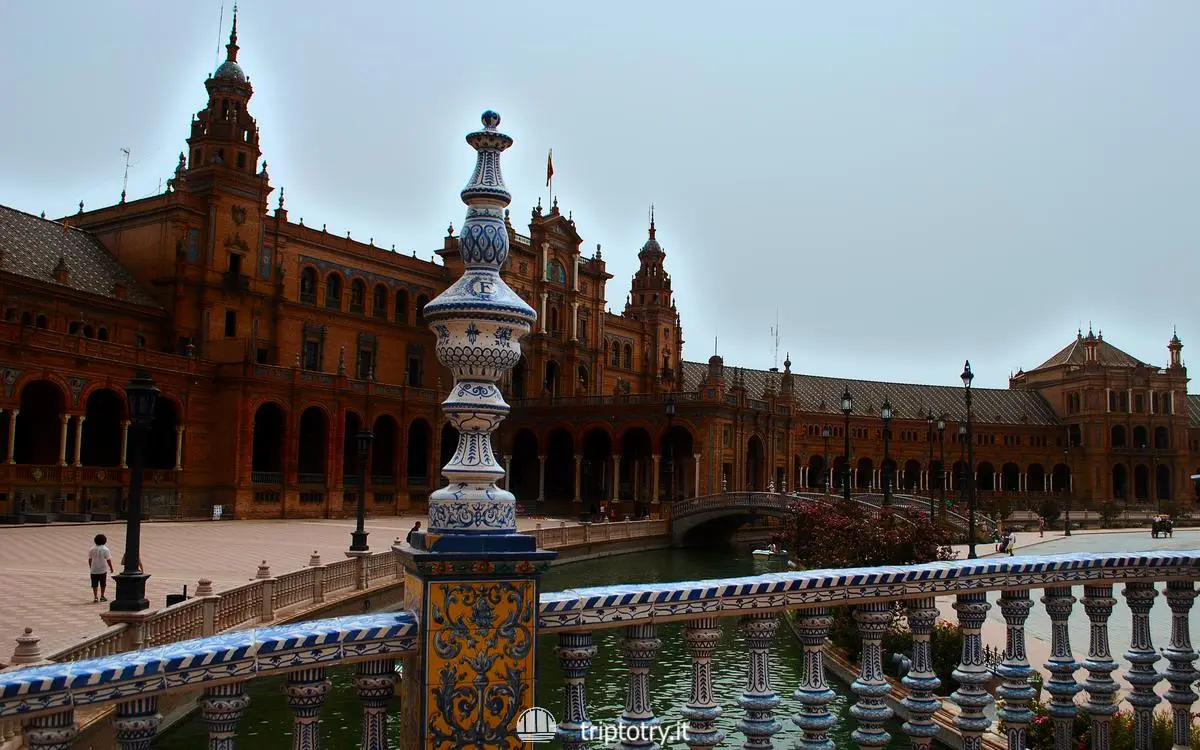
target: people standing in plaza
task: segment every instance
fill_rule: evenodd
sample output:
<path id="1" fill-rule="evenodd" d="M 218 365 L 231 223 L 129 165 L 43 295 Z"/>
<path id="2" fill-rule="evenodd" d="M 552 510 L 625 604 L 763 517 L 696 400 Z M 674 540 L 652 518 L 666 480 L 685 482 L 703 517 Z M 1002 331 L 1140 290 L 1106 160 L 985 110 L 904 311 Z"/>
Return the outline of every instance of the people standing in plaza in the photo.
<path id="1" fill-rule="evenodd" d="M 1009 556 L 1014 556 L 1014 553 L 1016 541 L 1015 532 L 1010 532 L 1006 539 L 1006 549 Z"/>
<path id="2" fill-rule="evenodd" d="M 406 539 L 406 544 L 412 545 L 413 539 L 415 533 L 419 532 L 421 526 L 421 522 L 417 521 L 407 534 Z"/>
<path id="3" fill-rule="evenodd" d="M 1038 525 L 1039 537 L 1044 537 L 1045 526 L 1046 524 L 1044 516 L 1038 516 Z"/>
<path id="4" fill-rule="evenodd" d="M 88 561 L 91 577 L 91 586 L 93 593 L 93 603 L 108 601 L 105 595 L 107 574 L 114 572 L 111 560 L 111 553 L 106 545 L 107 539 L 105 535 L 99 534 L 94 537 L 94 545 L 89 552 Z"/>

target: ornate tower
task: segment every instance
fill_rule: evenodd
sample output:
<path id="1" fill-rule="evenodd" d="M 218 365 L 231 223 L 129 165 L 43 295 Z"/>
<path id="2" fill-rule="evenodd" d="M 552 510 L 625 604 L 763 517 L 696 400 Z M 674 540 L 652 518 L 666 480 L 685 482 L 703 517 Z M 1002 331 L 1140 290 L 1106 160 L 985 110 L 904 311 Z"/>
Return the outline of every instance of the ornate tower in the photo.
<path id="1" fill-rule="evenodd" d="M 431 494 L 429 504 L 429 532 L 423 548 L 432 551 L 532 551 L 535 545 L 532 537 L 516 535 L 514 495 L 494 485 L 505 473 L 493 455 L 492 433 L 510 410 L 497 382 L 516 365 L 521 355 L 520 342 L 536 320 L 536 313 L 500 278 L 499 269 L 509 255 L 509 236 L 503 213 L 511 198 L 501 175 L 500 156 L 513 140 L 496 130 L 501 118 L 490 110 L 482 115 L 484 129 L 467 135 L 467 141 L 477 152 L 476 169 L 460 197 L 469 208 L 459 236 L 460 256 L 465 270 L 457 281 L 424 308 L 424 315 L 437 337 L 436 353 L 441 363 L 452 371 L 456 383 L 442 407 L 459 433 L 459 442 L 453 458 L 442 470 L 450 485 Z"/>
<path id="2" fill-rule="evenodd" d="M 678 313 L 673 300 L 670 277 L 664 266 L 666 254 L 657 240 L 653 206 L 651 206 L 648 239 L 638 253 L 639 268 L 633 277 L 630 292 L 624 313 L 626 317 L 644 322 L 647 326 L 648 337 L 646 343 L 649 353 L 646 371 L 654 387 L 667 390 L 676 389 L 681 374 L 680 363 L 682 356 L 682 334 Z"/>
<path id="3" fill-rule="evenodd" d="M 1176 332 L 1173 331 L 1173 335 L 1168 345 L 1169 355 L 1169 367 L 1172 369 L 1177 369 L 1182 367 L 1181 351 L 1183 347 L 1183 343 L 1179 338 Z"/>

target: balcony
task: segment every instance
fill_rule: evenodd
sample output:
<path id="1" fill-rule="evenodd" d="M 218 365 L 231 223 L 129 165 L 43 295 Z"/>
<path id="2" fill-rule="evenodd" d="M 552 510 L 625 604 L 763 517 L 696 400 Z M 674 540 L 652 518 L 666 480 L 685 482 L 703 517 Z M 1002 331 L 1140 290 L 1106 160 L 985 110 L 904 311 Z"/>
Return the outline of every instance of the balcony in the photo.
<path id="1" fill-rule="evenodd" d="M 300 472 L 297 477 L 299 485 L 311 485 L 324 486 L 326 477 L 325 473 Z"/>
<path id="2" fill-rule="evenodd" d="M 252 471 L 251 476 L 251 480 L 253 484 L 271 485 L 278 485 L 282 484 L 283 478 L 282 472 L 264 471 Z"/>
<path id="3" fill-rule="evenodd" d="M 249 290 L 250 286 L 250 279 L 248 275 L 231 271 L 226 271 L 222 277 L 221 287 L 225 290 L 231 292 L 245 292 Z"/>
<path id="4" fill-rule="evenodd" d="M 317 296 L 316 292 L 309 292 L 301 291 L 299 295 L 299 300 L 302 304 L 315 305 L 317 304 Z"/>

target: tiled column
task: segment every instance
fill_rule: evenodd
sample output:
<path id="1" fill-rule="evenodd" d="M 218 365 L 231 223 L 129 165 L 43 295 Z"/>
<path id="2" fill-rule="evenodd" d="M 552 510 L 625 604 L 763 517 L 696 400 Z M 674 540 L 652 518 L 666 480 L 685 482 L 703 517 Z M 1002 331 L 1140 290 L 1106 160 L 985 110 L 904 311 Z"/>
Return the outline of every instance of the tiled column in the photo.
<path id="1" fill-rule="evenodd" d="M 183 444 L 185 427 L 179 424 L 176 428 L 175 467 L 176 472 L 183 469 Z"/>
<path id="2" fill-rule="evenodd" d="M 76 467 L 81 467 L 81 450 L 83 434 L 83 426 L 86 419 L 86 415 L 78 415 L 76 429 L 74 445 L 73 464 Z"/>
<path id="3" fill-rule="evenodd" d="M 1043 667 L 1052 674 L 1045 684 L 1045 688 L 1051 697 L 1048 713 L 1054 724 L 1055 750 L 1074 750 L 1072 729 L 1078 710 L 1074 701 L 1075 696 L 1081 689 L 1073 675 L 1080 666 L 1074 659 L 1070 643 L 1068 621 L 1075 599 L 1070 586 L 1046 587 L 1042 601 L 1051 620 L 1051 655 Z"/>
<path id="4" fill-rule="evenodd" d="M 7 463 L 11 465 L 15 463 L 14 457 L 15 441 L 17 421 L 20 411 L 19 409 L 13 409 L 10 417 L 8 429 Z"/>
<path id="5" fill-rule="evenodd" d="M 1084 665 L 1089 673 L 1084 685 L 1089 699 L 1084 708 L 1091 716 L 1091 741 L 1093 750 L 1108 750 L 1111 745 L 1111 719 L 1119 711 L 1115 699 L 1118 688 L 1111 674 L 1118 666 L 1111 656 L 1108 634 L 1108 621 L 1116 601 L 1112 594 L 1112 584 L 1098 585 L 1084 585 L 1084 596 L 1082 603 L 1091 623 L 1088 655 Z"/>
<path id="6" fill-rule="evenodd" d="M 59 465 L 64 467 L 67 466 L 66 456 L 68 433 L 68 427 L 70 419 L 70 415 L 62 415 L 61 420 Z"/>
<path id="7" fill-rule="evenodd" d="M 884 723 L 893 717 L 893 710 L 886 705 L 885 698 L 891 690 L 883 675 L 881 647 L 881 641 L 891 622 L 890 602 L 872 602 L 855 606 L 854 615 L 862 641 L 862 649 L 859 676 L 852 682 L 851 689 L 859 699 L 850 709 L 850 714 L 859 722 L 851 737 L 861 748 L 885 747 L 891 742 L 891 734 L 884 729 Z"/>
<path id="8" fill-rule="evenodd" d="M 746 688 L 738 699 L 738 704 L 745 712 L 744 718 L 737 723 L 737 728 L 747 737 L 742 747 L 748 750 L 758 748 L 769 749 L 773 747 L 771 737 L 782 729 L 781 725 L 774 717 L 774 712 L 780 701 L 771 684 L 770 673 L 770 647 L 778 627 L 778 616 L 775 612 L 743 616 L 740 625 L 748 655 Z"/>
<path id="9" fill-rule="evenodd" d="M 1158 593 L 1154 583 L 1126 583 L 1123 592 L 1132 615 L 1132 629 L 1129 648 L 1123 656 L 1131 664 L 1124 677 L 1132 689 L 1126 699 L 1134 709 L 1134 747 L 1139 748 L 1152 748 L 1152 735 L 1153 713 L 1162 700 L 1155 692 L 1155 686 L 1164 678 L 1154 667 L 1160 657 L 1154 648 L 1149 620 L 1149 616 Z"/>
<path id="10" fill-rule="evenodd" d="M 960 707 L 960 714 L 953 719 L 953 723 L 962 735 L 962 750 L 982 750 L 982 736 L 990 726 L 991 722 L 984 713 L 984 709 L 993 702 L 991 695 L 987 693 L 983 686 L 990 678 L 983 654 L 981 629 L 991 605 L 987 602 L 986 593 L 958 594 L 953 607 L 958 613 L 959 624 L 962 632 L 962 651 L 960 664 L 954 675 L 961 686 L 950 697 Z"/>
<path id="11" fill-rule="evenodd" d="M 417 614 L 420 625 L 415 654 L 405 658 L 401 724 L 404 750 L 451 750 L 464 747 L 521 747 L 517 720 L 534 702 L 538 599 L 537 579 L 556 553 L 537 550 L 535 537 L 517 532 L 514 494 L 495 485 L 505 474 L 493 454 L 493 434 L 508 409 L 498 384 L 520 358 L 520 342 L 536 319 L 535 312 L 507 286 L 498 271 L 510 252 L 503 208 L 511 201 L 501 176 L 500 155 L 513 141 L 498 131 L 499 116 L 490 111 L 483 114 L 483 128 L 466 136 L 477 153 L 476 169 L 460 196 L 470 209 L 459 236 L 464 267 L 460 278 L 424 308 L 424 316 L 436 336 L 438 360 L 453 373 L 455 381 L 441 408 L 458 431 L 459 447 L 441 472 L 450 483 L 430 494 L 428 528 L 394 547 L 405 570 L 404 608 Z"/>
<path id="12" fill-rule="evenodd" d="M 620 455 L 613 455 L 612 496 L 611 501 L 614 505 L 619 502 L 619 487 L 620 465 L 621 460 Z"/>
<path id="13" fill-rule="evenodd" d="M 1027 658 L 1025 640 L 1025 624 L 1033 604 L 1028 590 L 1004 590 L 998 604 L 1007 624 L 1005 653 L 1002 662 L 997 669 L 997 674 L 1003 681 L 996 694 L 1005 701 L 1003 708 L 998 712 L 1001 720 L 1005 723 L 1008 750 L 1026 750 L 1028 727 L 1034 717 L 1029 705 L 1037 696 L 1029 681 L 1032 671 Z"/>
<path id="14" fill-rule="evenodd" d="M 128 442 L 129 430 L 131 423 L 128 419 L 122 422 L 122 439 L 120 457 L 120 468 L 124 469 L 128 468 L 127 460 L 128 452 Z"/>
<path id="15" fill-rule="evenodd" d="M 234 682 L 208 688 L 204 691 L 203 697 L 198 701 L 202 720 L 207 724 L 209 731 L 208 750 L 235 750 L 237 724 L 244 715 L 249 702 L 244 690 L 244 682 Z"/>
<path id="16" fill-rule="evenodd" d="M 692 661 L 692 683 L 690 697 L 681 712 L 687 722 L 684 739 L 690 750 L 708 750 L 720 744 L 724 738 L 724 733 L 715 725 L 723 710 L 715 700 L 713 685 L 711 659 L 721 636 L 718 618 L 699 618 L 687 622 L 684 629 L 684 640 Z"/>
<path id="17" fill-rule="evenodd" d="M 536 499 L 537 504 L 545 501 L 545 471 L 546 455 L 538 455 L 539 467 L 539 484 L 538 495 Z"/>
<path id="18" fill-rule="evenodd" d="M 1165 596 L 1172 615 L 1171 640 L 1162 653 L 1169 665 L 1165 671 L 1165 676 L 1170 686 L 1164 698 L 1171 704 L 1173 716 L 1173 749 L 1186 750 L 1190 747 L 1190 730 L 1191 708 L 1197 697 L 1191 685 L 1198 677 L 1193 665 L 1197 658 L 1197 653 L 1191 644 L 1189 626 L 1189 614 L 1197 594 L 1192 581 L 1168 581 Z"/>
<path id="19" fill-rule="evenodd" d="M 581 482 L 582 462 L 583 456 L 578 454 L 574 456 L 574 471 L 573 475 L 574 485 L 574 494 L 573 501 L 576 503 L 581 503 Z"/>
<path id="20" fill-rule="evenodd" d="M 354 680 L 359 698 L 362 704 L 363 718 L 361 744 L 362 750 L 388 750 L 387 722 L 388 706 L 395 694 L 395 686 L 398 678 L 394 659 L 383 659 L 360 663 Z"/>
<path id="21" fill-rule="evenodd" d="M 29 721 L 24 730 L 24 741 L 28 750 L 71 750 L 75 740 L 79 733 L 78 727 L 75 723 L 72 709 L 63 712 L 40 716 Z"/>
<path id="22" fill-rule="evenodd" d="M 697 453 L 692 455 L 694 460 L 693 469 L 694 474 L 693 478 L 692 497 L 699 497 L 700 493 L 701 456 L 701 454 Z"/>
<path id="23" fill-rule="evenodd" d="M 562 718 L 554 735 L 562 744 L 563 750 L 583 750 L 591 744 L 591 723 L 587 715 L 586 674 L 596 653 L 592 633 L 588 632 L 564 633 L 559 634 L 559 644 L 555 650 L 565 682 L 565 703 Z"/>
<path id="24" fill-rule="evenodd" d="M 624 750 L 658 750 L 658 745 L 652 740 L 661 721 L 653 714 L 649 699 L 650 691 L 649 672 L 663 644 L 657 637 L 657 626 L 653 624 L 627 626 L 621 648 L 625 657 L 628 677 L 625 708 L 618 720 L 626 740 L 616 746 Z"/>
<path id="25" fill-rule="evenodd" d="M 319 721 L 320 711 L 331 689 L 331 682 L 327 679 L 324 667 L 314 667 L 298 670 L 289 674 L 284 689 L 287 701 L 294 714 L 293 750 L 317 750 L 320 744 Z"/>
<path id="26" fill-rule="evenodd" d="M 793 723 L 802 730 L 803 736 L 797 742 L 798 750 L 834 750 L 834 744 L 828 737 L 828 731 L 836 722 L 827 705 L 836 697 L 826 682 L 824 671 L 824 647 L 832 622 L 830 612 L 827 607 L 798 611 L 795 629 L 804 650 L 804 672 L 801 683 L 792 696 L 801 705 L 800 712 L 792 717 Z"/>
<path id="27" fill-rule="evenodd" d="M 934 691 L 942 684 L 932 669 L 931 637 L 939 613 L 934 598 L 909 600 L 906 613 L 909 627 L 913 639 L 911 668 L 901 681 L 910 692 L 901 702 L 910 716 L 902 727 L 910 742 L 910 748 L 930 748 L 939 728 L 932 721 L 932 717 L 940 707 L 940 702 L 934 695 Z"/>
<path id="28" fill-rule="evenodd" d="M 157 711 L 157 696 L 136 698 L 118 703 L 114 718 L 115 738 L 121 750 L 150 750 L 162 718 Z"/>

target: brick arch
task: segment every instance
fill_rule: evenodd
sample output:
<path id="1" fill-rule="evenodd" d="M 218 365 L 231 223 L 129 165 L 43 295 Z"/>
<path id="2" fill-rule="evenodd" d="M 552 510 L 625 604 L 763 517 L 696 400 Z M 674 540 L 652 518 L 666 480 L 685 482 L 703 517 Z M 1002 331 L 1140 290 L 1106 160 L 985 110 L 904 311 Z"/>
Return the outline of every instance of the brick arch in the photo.
<path id="1" fill-rule="evenodd" d="M 118 395 L 124 408 L 123 419 L 129 419 L 128 400 L 125 391 L 124 386 L 109 382 L 96 382 L 98 383 L 86 385 L 81 393 L 77 405 L 78 408 L 86 410 L 86 405 L 91 395 L 100 390 L 108 390 L 112 391 Z M 164 395 L 160 389 L 159 399 L 164 398 Z"/>
<path id="2" fill-rule="evenodd" d="M 313 400 L 309 400 L 298 405 L 296 409 L 296 414 L 302 414 L 308 409 L 313 407 L 317 408 L 323 412 L 331 428 L 336 420 L 336 415 L 331 411 L 327 405 L 319 401 Z"/>
<path id="3" fill-rule="evenodd" d="M 574 424 L 563 420 L 557 420 L 542 425 L 538 428 L 529 428 L 534 429 L 540 446 L 544 446 L 547 442 L 550 434 L 556 430 L 565 430 L 575 443 L 579 443 L 580 435 Z"/>
<path id="4" fill-rule="evenodd" d="M 650 438 L 651 448 L 651 453 L 657 453 L 659 449 L 659 434 L 654 423 L 644 419 L 636 419 L 632 421 L 623 422 L 615 444 L 619 445 L 625 435 L 635 429 L 643 429 Z"/>
<path id="5" fill-rule="evenodd" d="M 652 437 L 654 445 L 661 446 L 662 440 L 666 435 L 669 429 L 680 428 L 686 430 L 691 436 L 694 445 L 700 445 L 700 432 L 693 420 L 676 416 L 670 421 L 670 428 L 665 421 L 657 433 L 652 433 Z"/>
<path id="6" fill-rule="evenodd" d="M 252 422 L 254 416 L 260 407 L 268 403 L 272 403 L 279 407 L 284 413 L 286 417 L 291 414 L 291 409 L 281 398 L 274 396 L 265 396 L 250 401 L 248 411 Z"/>
<path id="7" fill-rule="evenodd" d="M 51 383 L 59 389 L 63 400 L 65 414 L 72 411 L 75 406 L 71 399 L 70 388 L 62 377 L 52 373 L 46 372 L 36 373 L 30 372 L 23 374 L 14 385 L 13 392 L 13 403 L 19 406 L 24 389 L 32 382 L 41 381 L 46 381 Z"/>
<path id="8" fill-rule="evenodd" d="M 590 432 L 594 430 L 599 430 L 608 435 L 611 443 L 615 446 L 617 443 L 617 437 L 616 432 L 611 423 L 605 421 L 593 420 L 579 425 L 578 432 L 581 440 Z"/>

